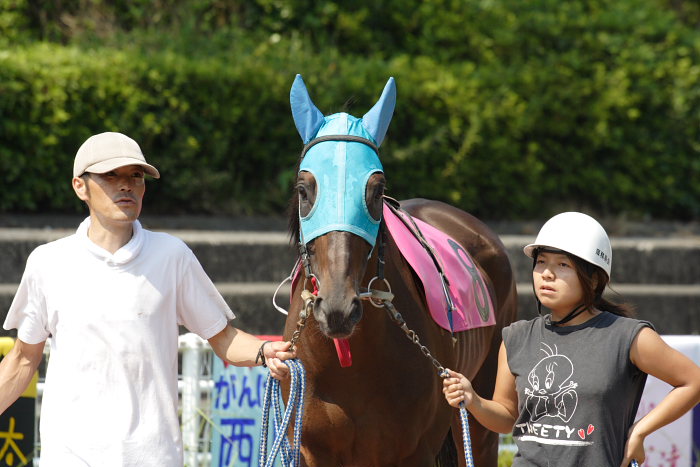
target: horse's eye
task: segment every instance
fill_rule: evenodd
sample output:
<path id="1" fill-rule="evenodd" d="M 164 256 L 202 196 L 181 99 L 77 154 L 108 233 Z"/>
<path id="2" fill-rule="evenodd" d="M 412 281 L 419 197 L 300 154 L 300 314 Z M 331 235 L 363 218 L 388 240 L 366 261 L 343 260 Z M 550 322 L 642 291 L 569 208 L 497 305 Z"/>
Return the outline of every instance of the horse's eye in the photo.
<path id="1" fill-rule="evenodd" d="M 380 173 L 375 173 L 370 178 L 367 185 L 365 195 L 365 203 L 370 215 L 374 220 L 378 221 L 381 219 L 382 209 L 382 199 L 385 189 L 385 181 L 383 175 Z"/>
<path id="2" fill-rule="evenodd" d="M 317 194 L 317 185 L 316 180 L 312 174 L 306 171 L 300 171 L 295 184 L 295 189 L 297 192 L 298 198 L 299 215 L 304 218 L 310 214 L 316 200 Z"/>
<path id="3" fill-rule="evenodd" d="M 375 191 L 374 198 L 377 199 L 381 199 L 384 194 L 385 190 L 385 186 L 384 184 L 380 184 L 375 187 Z"/>
<path id="4" fill-rule="evenodd" d="M 308 199 L 308 195 L 306 190 L 304 186 L 302 185 L 297 185 L 297 190 L 300 197 L 303 201 L 306 201 Z"/>

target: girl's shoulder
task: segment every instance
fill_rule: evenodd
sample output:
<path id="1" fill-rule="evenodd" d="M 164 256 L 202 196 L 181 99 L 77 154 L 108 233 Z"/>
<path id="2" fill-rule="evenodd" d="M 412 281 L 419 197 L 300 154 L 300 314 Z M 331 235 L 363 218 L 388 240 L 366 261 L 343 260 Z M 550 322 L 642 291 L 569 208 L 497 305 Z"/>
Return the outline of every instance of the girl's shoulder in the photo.
<path id="1" fill-rule="evenodd" d="M 532 319 L 526 320 L 519 320 L 512 323 L 502 329 L 502 338 L 507 343 L 512 340 L 532 334 L 533 330 L 542 328 L 544 321 L 544 316 L 539 316 Z"/>
<path id="2" fill-rule="evenodd" d="M 608 312 L 602 312 L 602 324 L 618 328 L 622 328 L 636 330 L 640 330 L 644 327 L 648 327 L 655 331 L 654 324 L 649 321 L 632 317 L 627 317 Z"/>

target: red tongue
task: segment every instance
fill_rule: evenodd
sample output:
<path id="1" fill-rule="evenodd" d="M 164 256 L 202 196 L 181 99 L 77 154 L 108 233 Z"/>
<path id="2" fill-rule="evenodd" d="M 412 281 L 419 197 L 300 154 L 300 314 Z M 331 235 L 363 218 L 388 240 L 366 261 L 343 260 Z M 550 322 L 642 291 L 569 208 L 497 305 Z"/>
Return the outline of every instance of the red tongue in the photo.
<path id="1" fill-rule="evenodd" d="M 341 367 L 348 367 L 352 365 L 352 357 L 351 353 L 350 346 L 348 339 L 334 339 L 335 346 Z"/>
<path id="2" fill-rule="evenodd" d="M 352 365 L 352 358 L 349 341 L 346 339 L 334 339 L 335 346 L 341 367 L 348 367 Z M 313 292 L 314 295 L 318 295 L 318 283 L 316 278 L 312 276 L 311 280 L 314 289 Z"/>

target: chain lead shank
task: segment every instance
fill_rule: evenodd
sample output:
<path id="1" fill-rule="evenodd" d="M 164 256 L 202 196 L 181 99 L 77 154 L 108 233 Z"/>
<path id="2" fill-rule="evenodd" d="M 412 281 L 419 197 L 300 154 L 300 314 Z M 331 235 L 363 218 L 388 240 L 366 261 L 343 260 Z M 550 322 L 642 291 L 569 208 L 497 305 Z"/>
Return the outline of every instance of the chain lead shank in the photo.
<path id="1" fill-rule="evenodd" d="M 434 358 L 427 347 L 421 344 L 418 336 L 413 330 L 409 329 L 401 314 L 396 310 L 390 300 L 383 300 L 384 306 L 393 321 L 397 323 L 408 339 L 412 342 L 417 345 L 424 356 L 429 359 L 438 372 L 439 376 L 443 376 L 445 372 L 445 369 L 436 358 Z"/>
<path id="2" fill-rule="evenodd" d="M 304 301 L 304 305 L 300 312 L 295 331 L 294 331 L 290 340 L 291 344 L 291 350 L 296 350 L 296 344 L 300 337 L 302 331 L 305 326 L 309 314 L 313 312 L 315 297 L 313 293 L 305 289 L 302 291 L 301 296 Z"/>

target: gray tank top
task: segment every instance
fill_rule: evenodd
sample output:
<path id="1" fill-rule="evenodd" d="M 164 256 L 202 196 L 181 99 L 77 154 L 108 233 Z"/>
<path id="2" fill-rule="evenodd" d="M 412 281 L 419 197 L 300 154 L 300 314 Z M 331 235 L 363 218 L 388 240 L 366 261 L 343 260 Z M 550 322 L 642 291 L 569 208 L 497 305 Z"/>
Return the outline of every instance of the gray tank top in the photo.
<path id="1" fill-rule="evenodd" d="M 623 458 L 628 429 L 634 421 L 647 376 L 630 362 L 630 350 L 632 342 L 641 329 L 647 326 L 653 329 L 651 323 L 603 312 L 580 325 L 559 327 L 550 325 L 550 315 L 512 324 L 502 330 L 510 368 L 516 379 L 519 415 L 513 430 L 513 437 L 518 449 L 513 466 L 568 467 L 618 467 Z"/>

